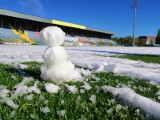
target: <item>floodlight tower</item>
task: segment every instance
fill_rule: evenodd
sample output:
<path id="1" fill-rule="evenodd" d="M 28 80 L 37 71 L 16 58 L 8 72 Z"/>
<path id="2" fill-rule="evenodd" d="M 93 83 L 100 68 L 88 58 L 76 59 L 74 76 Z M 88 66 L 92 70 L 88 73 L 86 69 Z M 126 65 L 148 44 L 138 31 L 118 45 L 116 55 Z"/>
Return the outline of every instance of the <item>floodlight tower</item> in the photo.
<path id="1" fill-rule="evenodd" d="M 133 7 L 132 8 L 134 9 L 134 13 L 133 26 L 133 47 L 135 44 L 135 37 L 136 23 L 136 11 L 138 4 L 138 0 L 134 0 L 133 3 Z"/>

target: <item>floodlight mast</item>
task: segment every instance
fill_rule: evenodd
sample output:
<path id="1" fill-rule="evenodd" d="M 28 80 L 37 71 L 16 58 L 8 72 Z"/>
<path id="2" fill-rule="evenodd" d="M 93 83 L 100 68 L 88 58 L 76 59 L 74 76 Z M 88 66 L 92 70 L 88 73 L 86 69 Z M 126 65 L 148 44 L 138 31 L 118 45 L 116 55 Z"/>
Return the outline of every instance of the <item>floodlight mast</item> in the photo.
<path id="1" fill-rule="evenodd" d="M 135 44 L 135 37 L 136 23 L 136 11 L 138 4 L 138 0 L 134 0 L 133 3 L 134 14 L 133 25 L 133 47 Z"/>

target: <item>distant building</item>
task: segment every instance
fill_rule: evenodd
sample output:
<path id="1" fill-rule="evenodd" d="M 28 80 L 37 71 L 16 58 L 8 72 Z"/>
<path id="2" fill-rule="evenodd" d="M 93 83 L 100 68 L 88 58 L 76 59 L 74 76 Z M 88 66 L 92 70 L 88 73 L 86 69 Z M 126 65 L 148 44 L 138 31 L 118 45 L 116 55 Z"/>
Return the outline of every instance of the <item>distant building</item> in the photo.
<path id="1" fill-rule="evenodd" d="M 139 41 L 137 42 L 144 42 L 146 46 L 147 45 L 151 45 L 155 44 L 156 38 L 156 36 L 139 36 Z"/>

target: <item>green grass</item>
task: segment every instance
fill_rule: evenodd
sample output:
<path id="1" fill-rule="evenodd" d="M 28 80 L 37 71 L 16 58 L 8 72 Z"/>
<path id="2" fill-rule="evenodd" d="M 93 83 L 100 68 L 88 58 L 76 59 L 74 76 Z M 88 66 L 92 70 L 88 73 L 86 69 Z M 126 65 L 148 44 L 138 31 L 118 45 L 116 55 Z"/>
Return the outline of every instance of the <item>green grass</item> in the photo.
<path id="1" fill-rule="evenodd" d="M 26 64 L 30 67 L 24 71 L 26 72 L 26 77 L 32 77 L 36 80 L 39 80 L 38 88 L 39 88 L 42 94 L 34 94 L 33 100 L 27 100 L 26 97 L 28 94 L 21 96 L 14 100 L 15 103 L 19 105 L 19 108 L 15 111 L 15 115 L 12 119 L 10 113 L 14 110 L 5 104 L 0 102 L 0 119 L 5 120 L 13 119 L 18 120 L 16 119 L 30 120 L 31 116 L 29 115 L 35 114 L 35 119 L 40 120 L 44 119 L 49 120 L 59 119 L 74 120 L 78 119 L 97 120 L 109 120 L 126 119 L 131 120 L 140 119 L 138 120 L 146 119 L 146 114 L 142 112 L 139 116 L 135 112 L 137 108 L 129 108 L 123 103 L 117 100 L 117 96 L 114 96 L 110 93 L 105 93 L 99 88 L 104 85 L 108 85 L 116 87 L 129 86 L 137 93 L 146 97 L 154 99 L 156 102 L 160 102 L 157 98 L 156 92 L 160 90 L 157 86 L 152 85 L 145 81 L 141 80 L 132 79 L 132 78 L 111 73 L 103 72 L 93 74 L 101 80 L 96 81 L 93 76 L 87 78 L 89 83 L 92 87 L 92 89 L 83 93 L 79 92 L 75 94 L 69 92 L 64 86 L 64 84 L 60 85 L 61 90 L 56 94 L 47 93 L 44 88 L 44 81 L 40 77 L 40 69 L 41 63 L 31 62 Z M 13 91 L 15 85 L 19 83 L 24 77 L 17 71 L 17 69 L 11 66 L 7 65 L 0 64 L 0 85 L 6 85 L 9 90 Z M 84 83 L 76 82 L 70 82 L 66 84 L 75 85 L 80 92 L 81 87 Z M 41 112 L 41 108 L 45 107 L 46 106 L 50 107 L 51 112 L 47 113 Z M 92 103 L 89 99 L 93 94 L 96 95 L 96 104 Z M 66 114 L 63 117 L 57 114 L 57 112 L 62 110 L 66 110 Z M 121 110 L 115 109 L 119 105 L 123 106 Z M 18 80 L 13 80 L 13 74 Z M 43 103 L 48 99 L 48 104 Z M 112 113 L 108 112 L 112 109 L 113 109 Z M 26 85 L 32 85 L 32 83 Z M 64 103 L 61 102 L 64 101 Z"/>
<path id="2" fill-rule="evenodd" d="M 160 56 L 148 55 L 125 55 L 121 56 L 114 56 L 120 58 L 125 58 L 133 60 L 140 60 L 147 63 L 156 63 L 160 64 Z"/>

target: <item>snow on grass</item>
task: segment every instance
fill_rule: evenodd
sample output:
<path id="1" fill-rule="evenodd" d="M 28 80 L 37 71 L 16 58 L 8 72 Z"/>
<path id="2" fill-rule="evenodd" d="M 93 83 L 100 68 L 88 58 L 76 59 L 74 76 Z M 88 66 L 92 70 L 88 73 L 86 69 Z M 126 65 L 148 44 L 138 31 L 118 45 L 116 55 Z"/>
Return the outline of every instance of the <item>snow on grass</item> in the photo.
<path id="1" fill-rule="evenodd" d="M 60 110 L 62 111 L 57 111 L 57 114 L 63 117 L 65 115 L 66 111 L 67 110 Z"/>
<path id="2" fill-rule="evenodd" d="M 91 102 L 95 104 L 96 102 L 96 95 L 91 95 L 91 97 L 89 99 Z"/>
<path id="3" fill-rule="evenodd" d="M 41 112 L 46 113 L 50 112 L 50 110 L 48 106 L 47 106 L 43 108 L 42 107 Z"/>
<path id="4" fill-rule="evenodd" d="M 26 96 L 27 101 L 28 100 L 32 100 L 33 98 L 33 94 L 29 94 L 31 95 Z"/>
<path id="5" fill-rule="evenodd" d="M 78 92 L 78 90 L 74 84 L 73 86 L 65 84 L 65 86 L 70 92 L 74 93 L 74 94 Z"/>
<path id="6" fill-rule="evenodd" d="M 132 89 L 128 88 L 117 88 L 109 86 L 104 86 L 101 88 L 105 91 L 103 92 L 110 92 L 114 95 L 118 95 L 118 98 L 124 102 L 134 107 L 137 107 L 149 114 L 154 116 L 158 118 L 160 118 L 160 103 L 158 103 L 148 98 L 147 98 L 135 93 Z M 120 107 L 116 108 L 119 109 L 120 109 Z"/>
<path id="7" fill-rule="evenodd" d="M 160 55 L 160 51 L 158 47 L 66 47 L 67 52 L 69 56 L 68 60 L 72 61 L 75 65 L 80 67 L 87 68 L 98 71 L 108 71 L 126 75 L 136 78 L 144 79 L 150 81 L 152 82 L 150 83 L 160 84 L 160 64 L 146 63 L 145 63 L 141 61 L 137 61 L 125 59 L 108 57 L 105 57 L 105 55 L 110 56 L 117 54 L 145 54 L 156 55 Z M 10 63 L 20 64 L 20 62 L 35 61 L 39 62 L 43 62 L 42 56 L 44 51 L 46 48 L 46 46 L 27 46 L 19 45 L 21 46 L 13 45 L 15 46 L 9 45 L 1 45 L 0 48 L 0 63 L 12 64 Z M 86 75 L 91 73 L 81 70 L 80 70 L 82 75 Z M 21 66 L 23 65 L 18 65 L 22 68 L 25 68 Z"/>
<path id="8" fill-rule="evenodd" d="M 6 98 L 8 93 L 11 92 L 5 88 L 4 89 L 0 89 L 0 98 Z"/>
<path id="9" fill-rule="evenodd" d="M 88 91 L 92 88 L 89 83 L 88 84 L 85 80 L 83 83 L 85 84 L 81 86 L 83 88 Z"/>
<path id="10" fill-rule="evenodd" d="M 9 106 L 14 109 L 16 109 L 20 106 L 16 104 L 15 104 L 12 99 L 8 98 L 6 98 L 5 101 L 5 103 Z"/>
<path id="11" fill-rule="evenodd" d="M 52 83 L 45 83 L 45 88 L 47 92 L 52 93 L 58 93 L 59 89 L 60 89 L 59 86 L 56 85 Z"/>

